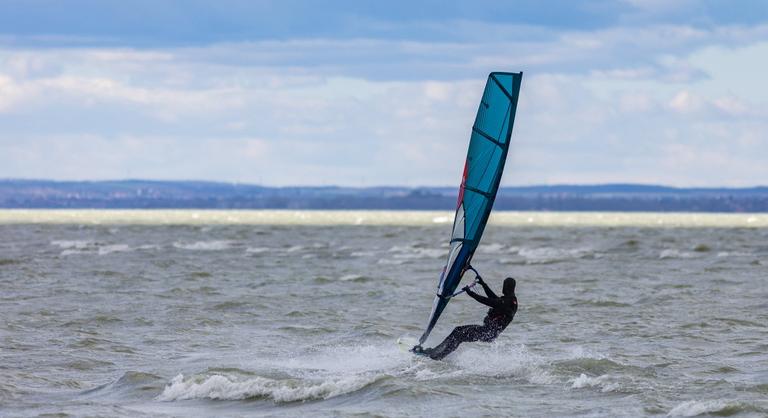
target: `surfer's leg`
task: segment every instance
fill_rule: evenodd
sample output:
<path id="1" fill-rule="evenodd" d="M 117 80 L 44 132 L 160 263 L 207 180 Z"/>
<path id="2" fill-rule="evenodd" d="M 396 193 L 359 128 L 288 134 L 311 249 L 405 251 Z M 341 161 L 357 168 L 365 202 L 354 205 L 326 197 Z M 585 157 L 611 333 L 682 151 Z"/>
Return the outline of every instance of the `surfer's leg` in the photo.
<path id="1" fill-rule="evenodd" d="M 481 340 L 487 334 L 488 330 L 486 326 L 476 325 L 467 325 L 454 328 L 454 329 L 444 341 L 434 348 L 429 350 L 429 357 L 435 360 L 439 360 L 445 357 L 449 354 L 457 349 L 462 342 L 472 342 Z"/>
<path id="2" fill-rule="evenodd" d="M 479 340 L 483 342 L 489 343 L 494 341 L 501 333 L 503 331 L 503 327 L 497 327 L 492 325 L 490 326 L 484 326 L 485 330 Z"/>

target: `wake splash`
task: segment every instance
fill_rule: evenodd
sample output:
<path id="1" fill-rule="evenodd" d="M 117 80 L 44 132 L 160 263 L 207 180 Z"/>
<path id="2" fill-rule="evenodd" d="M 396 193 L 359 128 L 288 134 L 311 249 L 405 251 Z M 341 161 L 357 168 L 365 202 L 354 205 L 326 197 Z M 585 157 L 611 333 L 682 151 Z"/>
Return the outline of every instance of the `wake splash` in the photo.
<path id="1" fill-rule="evenodd" d="M 282 353 L 275 356 L 250 360 L 236 368 L 220 369 L 211 368 L 203 372 L 191 375 L 179 374 L 166 384 L 162 391 L 155 399 L 160 401 L 207 400 L 226 401 L 263 400 L 281 404 L 296 402 L 322 401 L 341 396 L 358 396 L 361 391 L 371 392 L 373 398 L 385 398 L 391 393 L 411 392 L 412 396 L 421 396 L 444 384 L 471 384 L 489 379 L 538 385 L 555 385 L 570 384 L 571 389 L 595 387 L 613 392 L 617 383 L 614 378 L 579 376 L 574 379 L 572 372 L 560 370 L 563 358 L 549 358 L 530 351 L 524 344 L 509 344 L 502 341 L 490 344 L 467 344 L 443 361 L 436 361 L 401 351 L 394 344 L 362 345 L 333 345 L 311 348 L 301 353 Z M 565 358 L 600 361 L 592 357 L 603 357 L 575 346 L 571 352 L 565 353 Z"/>
<path id="2" fill-rule="evenodd" d="M 489 345 L 469 345 L 454 354 L 454 358 L 448 361 L 457 368 L 457 374 L 467 377 L 487 377 L 519 379 L 530 383 L 546 385 L 556 383 L 559 379 L 550 372 L 551 361 L 537 354 L 530 352 L 525 345 L 507 345 L 500 341 Z"/>
<path id="3" fill-rule="evenodd" d="M 301 354 L 258 359 L 234 369 L 212 369 L 192 375 L 177 374 L 155 398 L 160 401 L 177 401 L 197 399 L 232 401 L 260 399 L 280 403 L 302 402 L 324 400 L 365 390 L 381 392 L 376 397 L 407 387 L 416 394 L 427 390 L 421 382 L 471 381 L 489 378 L 521 380 L 532 383 L 549 384 L 558 380 L 548 372 L 549 361 L 528 351 L 524 345 L 511 346 L 500 344 L 463 347 L 447 361 L 435 361 L 403 352 L 393 345 L 329 346 L 313 349 Z"/>

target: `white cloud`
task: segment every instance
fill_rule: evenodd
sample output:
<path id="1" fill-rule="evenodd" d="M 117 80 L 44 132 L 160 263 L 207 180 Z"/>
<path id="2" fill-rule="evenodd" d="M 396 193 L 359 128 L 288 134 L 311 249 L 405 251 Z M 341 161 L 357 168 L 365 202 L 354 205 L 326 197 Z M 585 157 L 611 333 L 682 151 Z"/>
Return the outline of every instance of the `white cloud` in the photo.
<path id="1" fill-rule="evenodd" d="M 12 78 L 11 78 L 0 73 L 0 112 L 2 112 L 13 107 L 22 99 L 23 95 L 21 91 Z"/>
<path id="2" fill-rule="evenodd" d="M 750 106 L 743 100 L 737 97 L 733 96 L 728 96 L 715 99 L 713 103 L 717 108 L 731 115 L 736 116 L 746 115 L 750 113 Z"/>
<path id="3" fill-rule="evenodd" d="M 702 28 L 662 25 L 562 33 L 541 32 L 533 39 L 478 41 L 474 43 L 438 43 L 371 40 L 298 40 L 219 44 L 204 47 L 146 50 L 98 48 L 0 51 L 0 164 L 0 177 L 107 178 L 191 178 L 289 184 L 370 184 L 448 185 L 458 181 L 471 125 L 488 69 L 526 70 L 506 184 L 556 183 L 652 182 L 681 185 L 734 185 L 768 183 L 761 157 L 768 152 L 767 93 L 755 82 L 765 74 L 742 67 L 766 61 L 768 26 Z"/>
<path id="4" fill-rule="evenodd" d="M 631 91 L 619 93 L 619 110 L 626 113 L 630 113 L 635 112 L 639 113 L 651 111 L 654 104 L 652 98 L 647 93 L 641 92 L 634 92 Z"/>
<path id="5" fill-rule="evenodd" d="M 692 113 L 701 110 L 705 105 L 704 101 L 699 97 L 686 90 L 684 90 L 677 93 L 668 103 L 669 108 L 680 113 Z"/>

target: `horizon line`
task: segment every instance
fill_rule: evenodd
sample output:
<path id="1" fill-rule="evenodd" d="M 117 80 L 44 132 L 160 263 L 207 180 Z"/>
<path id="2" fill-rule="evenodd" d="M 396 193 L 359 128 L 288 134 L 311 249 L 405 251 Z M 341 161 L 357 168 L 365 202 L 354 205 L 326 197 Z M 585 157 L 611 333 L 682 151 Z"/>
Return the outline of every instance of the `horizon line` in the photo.
<path id="1" fill-rule="evenodd" d="M 429 188 L 458 188 L 458 185 L 394 185 L 390 184 L 368 185 L 342 185 L 336 184 L 314 185 L 303 185 L 299 184 L 289 185 L 269 185 L 252 182 L 216 180 L 186 179 L 151 179 L 143 178 L 95 179 L 62 180 L 58 179 L 34 178 L 0 178 L 0 182 L 32 182 L 69 183 L 107 183 L 130 182 L 165 183 L 201 183 L 225 185 L 237 185 L 279 189 L 280 188 L 344 188 L 355 189 L 388 188 L 420 189 Z M 755 189 L 768 188 L 768 183 L 748 186 L 681 186 L 652 183 L 611 182 L 603 183 L 544 183 L 520 185 L 501 185 L 500 188 L 526 188 L 555 187 L 606 187 L 610 186 L 633 187 L 651 187 L 673 189 Z"/>

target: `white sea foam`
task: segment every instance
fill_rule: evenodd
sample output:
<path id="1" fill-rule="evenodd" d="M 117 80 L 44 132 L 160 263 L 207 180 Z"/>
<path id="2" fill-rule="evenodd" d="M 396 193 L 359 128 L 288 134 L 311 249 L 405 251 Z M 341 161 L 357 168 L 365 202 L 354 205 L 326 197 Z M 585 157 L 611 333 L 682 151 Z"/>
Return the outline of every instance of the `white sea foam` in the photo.
<path id="1" fill-rule="evenodd" d="M 600 360 L 608 357 L 602 353 L 596 351 L 592 349 L 586 348 L 580 345 L 575 346 L 569 346 L 566 350 L 566 358 L 571 359 L 595 359 Z"/>
<path id="2" fill-rule="evenodd" d="M 55 240 L 50 242 L 51 245 L 56 246 L 62 249 L 78 249 L 80 250 L 95 246 L 97 244 L 93 241 L 89 240 Z"/>
<path id="3" fill-rule="evenodd" d="M 90 251 L 76 250 L 65 250 L 60 253 L 61 256 L 65 256 L 81 254 L 88 254 L 89 252 Z"/>
<path id="4" fill-rule="evenodd" d="M 558 380 L 547 371 L 549 363 L 546 359 L 529 351 L 525 345 L 510 345 L 500 342 L 487 345 L 469 345 L 453 355 L 453 359 L 447 358 L 447 360 L 459 366 L 464 373 L 470 373 L 474 375 L 504 377 L 509 376 L 521 378 L 536 384 L 552 384 Z"/>
<path id="5" fill-rule="evenodd" d="M 718 252 L 716 257 L 748 257 L 755 256 L 755 254 L 746 252 Z"/>
<path id="6" fill-rule="evenodd" d="M 111 245 L 106 245 L 98 247 L 98 255 L 106 255 L 111 253 L 120 252 L 128 252 L 134 249 L 125 244 L 115 244 Z"/>
<path id="7" fill-rule="evenodd" d="M 378 345 L 362 345 L 358 346 L 334 346 L 328 347 L 302 355 L 294 356 L 287 359 L 280 359 L 274 364 L 282 368 L 299 371 L 306 370 L 323 371 L 329 375 L 368 374 L 372 373 L 379 374 L 387 374 L 406 364 L 413 358 L 412 354 L 402 352 L 394 345 L 383 348 Z"/>
<path id="8" fill-rule="evenodd" d="M 96 254 L 100 256 L 106 255 L 114 253 L 129 252 L 139 250 L 157 249 L 159 246 L 150 244 L 133 247 L 126 244 L 102 244 L 92 241 L 54 241 L 53 244 L 65 249 L 60 254 L 63 256 L 78 254 Z"/>
<path id="9" fill-rule="evenodd" d="M 722 412 L 725 410 L 739 408 L 740 404 L 735 402 L 720 400 L 708 400 L 702 401 L 692 400 L 681 403 L 673 408 L 666 416 L 683 417 L 692 417 L 700 415 Z"/>
<path id="10" fill-rule="evenodd" d="M 389 253 L 394 253 L 393 257 L 399 259 L 409 259 L 436 258 L 441 258 L 447 256 L 449 248 L 424 248 L 412 246 L 394 246 L 389 249 Z"/>
<path id="11" fill-rule="evenodd" d="M 433 380 L 440 377 L 446 377 L 446 373 L 440 373 L 428 368 L 424 368 L 415 371 L 414 376 L 415 380 L 420 381 L 428 381 Z"/>
<path id="12" fill-rule="evenodd" d="M 171 381 L 157 398 L 161 401 L 169 401 L 193 399 L 238 400 L 253 398 L 267 398 L 277 402 L 291 402 L 318 399 L 326 399 L 356 391 L 376 381 L 378 376 L 348 376 L 311 381 L 298 379 L 277 380 L 259 376 L 243 378 L 221 374 L 203 375 L 197 375 L 186 379 L 180 374 Z"/>
<path id="13" fill-rule="evenodd" d="M 169 401 L 193 399 L 238 400 L 253 398 L 265 398 L 279 403 L 331 398 L 356 391 L 387 377 L 408 371 L 408 365 L 414 361 L 414 356 L 403 352 L 393 346 L 387 349 L 377 345 L 363 346 L 331 346 L 302 354 L 254 360 L 253 368 L 262 368 L 279 369 L 290 376 L 278 379 L 264 376 L 243 375 L 228 373 L 207 373 L 186 377 L 180 374 L 171 381 L 156 399 L 163 401 Z"/>
<path id="14" fill-rule="evenodd" d="M 412 259 L 435 258 L 442 258 L 447 256 L 449 250 L 443 249 L 434 249 L 414 248 L 412 252 L 408 253 L 396 254 L 392 257 L 402 259 Z"/>
<path id="15" fill-rule="evenodd" d="M 544 358 L 532 353 L 523 345 L 509 346 L 500 342 L 499 344 L 465 344 L 455 353 L 442 362 L 436 362 L 406 353 L 394 346 L 369 345 L 357 346 L 338 346 L 326 347 L 310 353 L 291 357 L 287 359 L 274 359 L 274 366 L 288 371 L 293 375 L 330 378 L 341 376 L 355 376 L 361 379 L 377 379 L 389 376 L 426 381 L 452 379 L 467 376 L 482 376 L 511 377 L 523 379 L 533 383 L 548 384 L 555 382 L 555 378 L 548 373 L 549 363 Z"/>
<path id="16" fill-rule="evenodd" d="M 266 247 L 249 247 L 246 249 L 246 253 L 256 254 L 260 254 L 270 252 L 271 250 L 270 248 Z"/>
<path id="17" fill-rule="evenodd" d="M 403 259 L 381 259 L 377 261 L 377 264 L 386 265 L 400 265 L 404 264 L 409 260 Z"/>
<path id="18" fill-rule="evenodd" d="M 611 392 L 619 389 L 621 387 L 612 375 L 603 375 L 595 377 L 590 377 L 583 373 L 578 378 L 573 379 L 571 387 L 575 389 L 586 388 L 599 388 L 603 392 Z"/>
<path id="19" fill-rule="evenodd" d="M 498 243 L 490 243 L 481 246 L 477 249 L 479 253 L 492 254 L 497 254 L 506 252 L 507 250 L 504 244 Z"/>
<path id="20" fill-rule="evenodd" d="M 659 256 L 660 259 L 687 259 L 697 257 L 694 253 L 682 251 L 675 249 L 666 249 L 662 250 Z"/>
<path id="21" fill-rule="evenodd" d="M 223 240 L 215 240 L 211 241 L 182 242 L 176 242 L 172 245 L 177 248 L 186 250 L 205 251 L 216 251 L 223 250 L 227 249 L 231 247 L 232 243 L 231 241 Z"/>
<path id="22" fill-rule="evenodd" d="M 98 243 L 91 240 L 54 240 L 49 243 L 64 250 L 59 254 L 62 256 L 66 256 L 84 254 L 89 254 L 98 251 Z"/>
<path id="23" fill-rule="evenodd" d="M 515 252 L 522 258 L 525 264 L 545 264 L 583 258 L 596 257 L 595 251 L 590 248 L 582 248 L 564 249 L 548 247 L 542 247 L 538 248 L 521 248 Z M 508 264 L 518 264 L 520 261 L 513 259 L 507 259 L 501 261 Z"/>
<path id="24" fill-rule="evenodd" d="M 413 251 L 414 247 L 407 245 L 403 246 L 398 245 L 390 247 L 389 252 L 400 253 L 408 252 Z"/>

